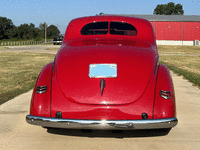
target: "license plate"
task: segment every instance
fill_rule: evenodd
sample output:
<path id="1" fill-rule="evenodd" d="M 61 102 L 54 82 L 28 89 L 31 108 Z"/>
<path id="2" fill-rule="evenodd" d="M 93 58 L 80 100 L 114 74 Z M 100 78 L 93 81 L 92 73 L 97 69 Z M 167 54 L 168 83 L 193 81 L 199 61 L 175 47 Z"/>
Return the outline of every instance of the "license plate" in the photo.
<path id="1" fill-rule="evenodd" d="M 90 64 L 89 67 L 89 77 L 92 78 L 116 78 L 117 76 L 117 64 Z"/>

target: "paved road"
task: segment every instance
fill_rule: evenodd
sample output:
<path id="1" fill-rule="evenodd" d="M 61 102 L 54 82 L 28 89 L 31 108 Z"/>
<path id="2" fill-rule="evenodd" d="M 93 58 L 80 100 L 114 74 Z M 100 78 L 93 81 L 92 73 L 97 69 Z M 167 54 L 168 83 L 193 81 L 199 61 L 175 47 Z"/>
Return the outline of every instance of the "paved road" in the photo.
<path id="1" fill-rule="evenodd" d="M 86 133 L 79 130 L 65 130 L 61 129 L 53 130 L 48 130 L 41 127 L 27 124 L 24 117 L 29 113 L 29 107 L 32 91 L 30 91 L 15 98 L 0 106 L 0 149 L 5 150 L 51 150 L 55 149 L 84 150 L 127 150 L 131 149 L 149 150 L 151 149 L 156 150 L 200 150 L 200 108 L 199 110 L 200 103 L 200 90 L 187 81 L 176 75 L 172 74 L 175 87 L 177 110 L 179 122 L 177 126 L 171 130 L 168 135 L 164 135 L 164 133 L 159 134 L 155 131 L 124 131 L 121 133 L 114 133 L 110 131 L 94 131 L 90 133 Z"/>

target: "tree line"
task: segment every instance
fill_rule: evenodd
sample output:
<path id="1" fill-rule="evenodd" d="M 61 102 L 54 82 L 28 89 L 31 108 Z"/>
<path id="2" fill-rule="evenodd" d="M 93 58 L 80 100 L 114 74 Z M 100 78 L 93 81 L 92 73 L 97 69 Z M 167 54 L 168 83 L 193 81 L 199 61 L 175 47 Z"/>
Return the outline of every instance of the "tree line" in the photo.
<path id="1" fill-rule="evenodd" d="M 154 10 L 153 14 L 156 15 L 183 15 L 184 13 L 183 6 L 180 4 L 176 4 L 172 2 L 170 2 L 166 4 L 158 4 Z"/>
<path id="2" fill-rule="evenodd" d="M 5 17 L 0 17 L 0 40 L 5 39 L 9 39 L 26 40 L 30 40 L 34 39 L 37 41 L 38 41 L 45 38 L 45 25 L 46 27 L 46 37 L 47 39 L 51 39 L 55 37 L 56 35 L 60 33 L 59 29 L 55 25 L 51 25 L 47 27 L 47 24 L 45 23 L 40 23 L 39 27 L 35 27 L 35 26 L 33 23 L 27 24 L 26 23 L 22 24 L 19 26 L 18 27 L 13 24 L 12 20 Z"/>

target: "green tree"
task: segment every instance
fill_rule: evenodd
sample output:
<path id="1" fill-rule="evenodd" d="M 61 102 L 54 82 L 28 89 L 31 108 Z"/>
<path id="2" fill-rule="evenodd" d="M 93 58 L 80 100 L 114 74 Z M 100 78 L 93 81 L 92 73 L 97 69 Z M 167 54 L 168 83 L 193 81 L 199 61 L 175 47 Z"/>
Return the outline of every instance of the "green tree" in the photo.
<path id="1" fill-rule="evenodd" d="M 166 4 L 158 4 L 154 10 L 153 14 L 158 15 L 183 15 L 184 13 L 183 6 L 180 4 L 176 4 L 172 2 L 170 2 Z"/>
<path id="2" fill-rule="evenodd" d="M 12 20 L 5 17 L 0 17 L 0 40 L 5 39 L 32 39 L 39 40 L 44 39 L 45 33 L 45 25 L 47 28 L 46 27 L 47 34 L 47 38 L 52 38 L 56 36 L 56 35 L 60 33 L 60 32 L 56 26 L 54 25 L 50 25 L 48 28 L 46 23 L 41 23 L 38 28 L 35 28 L 35 26 L 33 23 L 27 24 L 22 24 L 19 26 L 18 27 L 14 26 Z"/>
<path id="3" fill-rule="evenodd" d="M 30 39 L 29 26 L 28 24 L 22 24 L 18 27 L 16 28 L 18 28 L 16 34 L 17 32 L 17 38 L 20 39 Z"/>
<path id="4" fill-rule="evenodd" d="M 41 38 L 44 38 L 45 36 L 45 24 L 46 24 L 46 31 L 47 35 L 46 33 L 47 37 L 48 38 L 52 38 L 56 36 L 56 35 L 60 33 L 59 29 L 54 25 L 51 25 L 47 27 L 47 24 L 45 23 L 41 23 L 40 22 L 39 28 L 41 32 L 40 32 L 41 34 Z"/>
<path id="5" fill-rule="evenodd" d="M 157 14 L 161 15 L 164 15 L 165 13 L 166 5 L 162 4 L 158 5 L 157 6 L 154 10 L 154 14 L 159 15 Z"/>
<path id="6" fill-rule="evenodd" d="M 22 24 L 19 26 L 14 28 L 13 33 L 13 34 L 12 38 L 23 39 L 34 39 L 36 37 L 35 32 L 35 25 L 32 23 L 29 24 L 31 25 L 26 24 Z"/>
<path id="7" fill-rule="evenodd" d="M 44 39 L 45 37 L 45 24 L 47 28 L 47 26 L 46 23 L 40 23 L 39 26 L 41 37 L 42 38 Z"/>
<path id="8" fill-rule="evenodd" d="M 49 38 L 53 38 L 60 33 L 59 28 L 58 30 L 57 26 L 53 25 L 49 25 L 51 26 L 47 27 L 47 37 Z"/>
<path id="9" fill-rule="evenodd" d="M 0 40 L 3 39 L 9 39 L 11 35 L 12 32 L 10 32 L 14 29 L 15 25 L 14 27 L 12 20 L 5 17 L 0 17 Z"/>
<path id="10" fill-rule="evenodd" d="M 34 33 L 35 25 L 32 23 L 31 22 L 28 28 L 30 29 L 28 29 L 29 31 L 29 37 L 28 35 L 29 39 L 33 39 L 34 37 Z"/>
<path id="11" fill-rule="evenodd" d="M 38 28 L 34 28 L 33 32 L 33 36 L 36 41 L 40 41 L 42 39 L 41 30 Z"/>
<path id="12" fill-rule="evenodd" d="M 39 29 L 42 30 L 46 29 L 45 28 L 45 23 L 40 23 L 39 25 Z"/>
<path id="13" fill-rule="evenodd" d="M 180 4 L 176 4 L 175 7 L 175 14 L 178 15 L 183 15 L 184 13 L 183 6 Z"/>

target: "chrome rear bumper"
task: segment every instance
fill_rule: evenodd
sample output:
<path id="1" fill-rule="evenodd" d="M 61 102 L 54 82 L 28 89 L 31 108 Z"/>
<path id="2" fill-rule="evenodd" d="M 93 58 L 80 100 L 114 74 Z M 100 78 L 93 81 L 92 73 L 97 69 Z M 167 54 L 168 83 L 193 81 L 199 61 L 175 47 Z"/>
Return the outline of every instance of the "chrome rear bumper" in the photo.
<path id="1" fill-rule="evenodd" d="M 37 125 L 45 127 L 61 128 L 72 129 L 96 129 L 115 130 L 126 130 L 145 129 L 154 129 L 171 128 L 177 125 L 178 121 L 176 117 L 172 118 L 158 119 L 135 120 L 84 120 L 72 119 L 52 118 L 44 117 L 40 117 L 28 115 L 26 117 L 26 121 L 30 124 Z"/>

